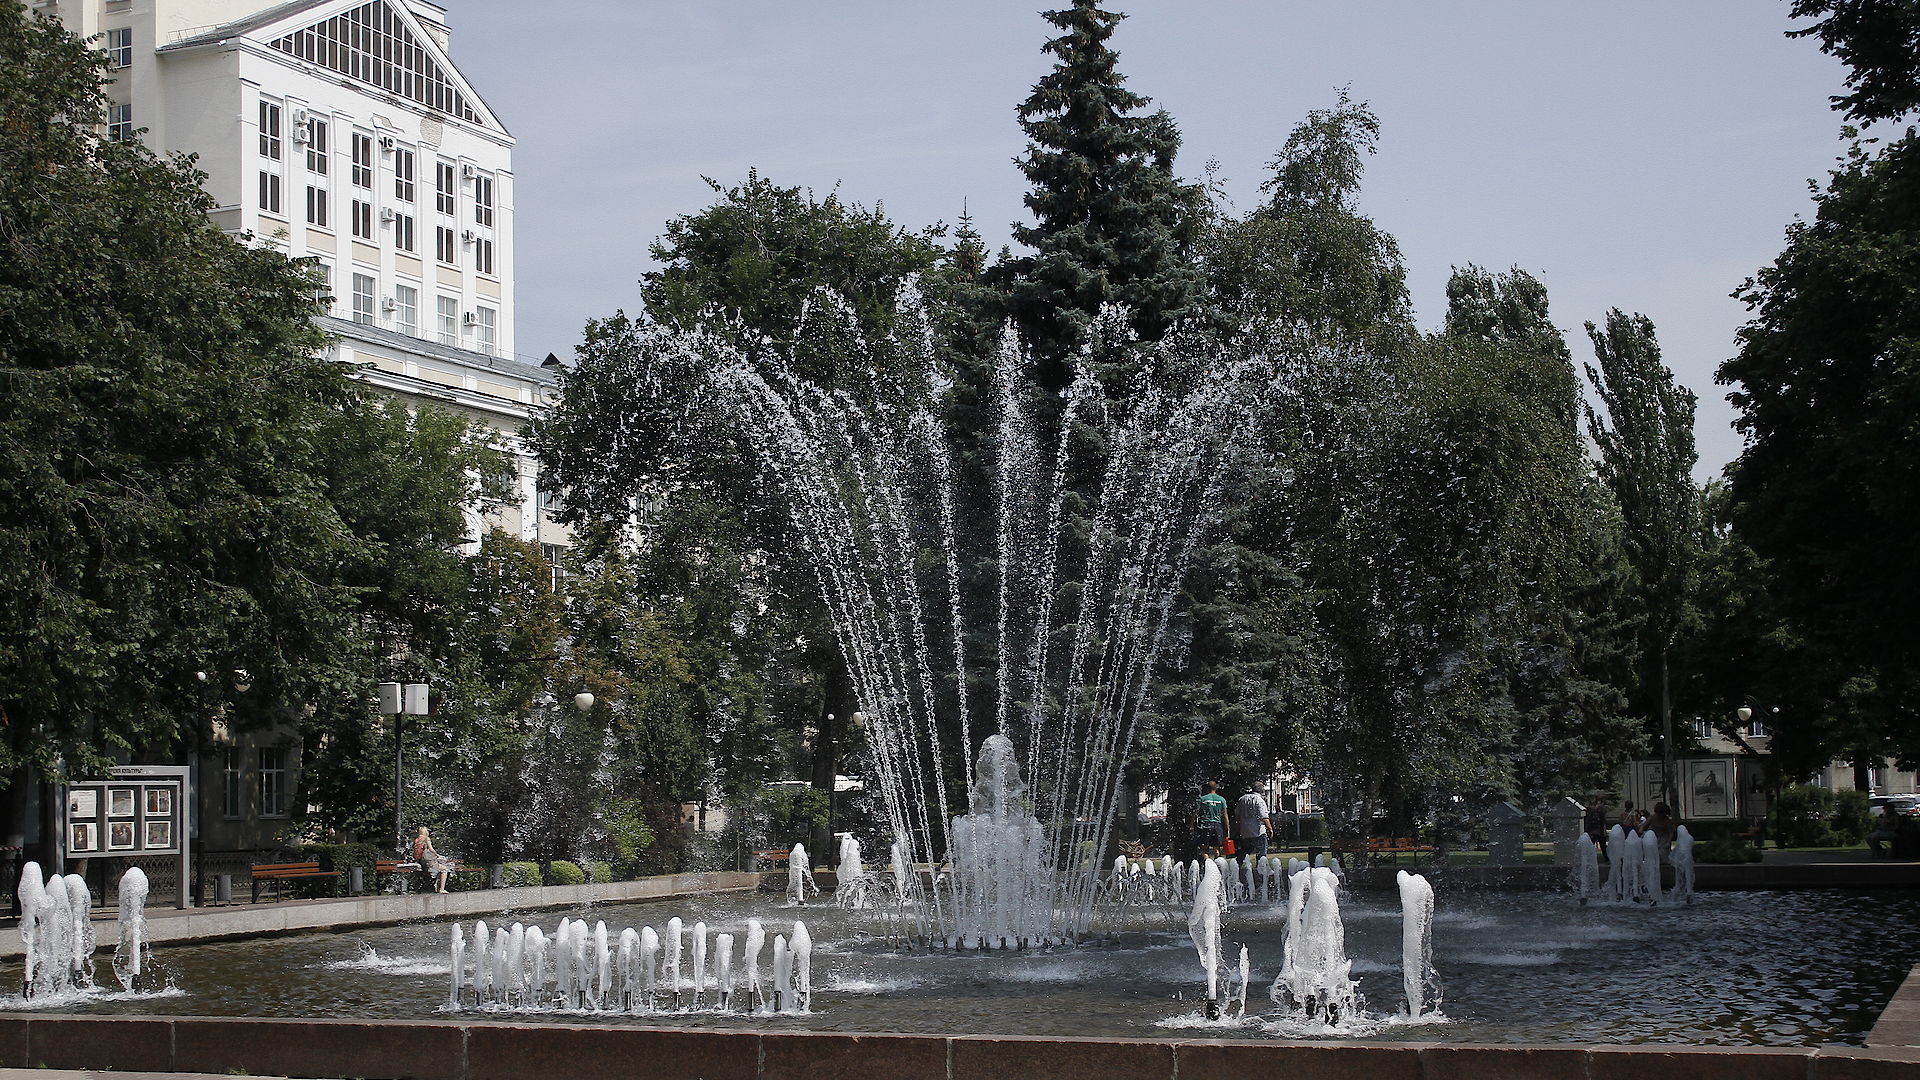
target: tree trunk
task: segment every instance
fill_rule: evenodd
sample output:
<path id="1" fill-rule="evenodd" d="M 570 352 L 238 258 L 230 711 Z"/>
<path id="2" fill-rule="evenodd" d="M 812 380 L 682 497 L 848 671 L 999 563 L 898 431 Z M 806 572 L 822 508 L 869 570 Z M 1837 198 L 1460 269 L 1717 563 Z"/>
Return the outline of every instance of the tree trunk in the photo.
<path id="1" fill-rule="evenodd" d="M 1876 755 L 1865 749 L 1857 750 L 1853 762 L 1854 782 L 1854 789 L 1873 794 L 1872 774 Z"/>
<path id="2" fill-rule="evenodd" d="M 822 697 L 816 737 L 812 746 L 811 786 L 825 795 L 827 802 L 826 820 L 815 825 L 808 847 L 815 865 L 833 865 L 838 853 L 833 851 L 833 817 L 838 755 L 835 708 L 840 705 L 845 680 L 842 672 L 829 665 L 822 681 Z"/>
<path id="3" fill-rule="evenodd" d="M 1663 800 L 1674 815 L 1678 815 L 1680 803 L 1677 786 L 1677 755 L 1675 751 L 1670 680 L 1669 645 L 1663 644 L 1659 655 L 1660 677 L 1660 715 L 1662 735 L 1662 782 Z"/>

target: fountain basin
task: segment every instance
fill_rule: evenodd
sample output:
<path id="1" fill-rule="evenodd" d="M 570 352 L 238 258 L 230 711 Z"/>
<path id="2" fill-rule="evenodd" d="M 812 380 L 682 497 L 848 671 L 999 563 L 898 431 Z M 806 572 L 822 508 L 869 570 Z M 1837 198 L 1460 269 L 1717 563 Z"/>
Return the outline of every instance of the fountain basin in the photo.
<path id="1" fill-rule="evenodd" d="M 491 1023 L 778 1033 L 891 1031 L 945 1037 L 955 1032 L 1077 1040 L 1104 1037 L 1164 1044 L 1199 1038 L 1279 1040 L 1310 1034 L 1259 1020 L 1278 963 L 1284 914 L 1271 905 L 1240 905 L 1223 919 L 1222 942 L 1233 955 L 1245 943 L 1253 960 L 1252 1018 L 1210 1023 L 1200 1018 L 1203 978 L 1183 918 L 1122 933 L 1118 944 L 1021 953 L 903 952 L 861 937 L 865 916 L 827 906 L 777 907 L 763 897 L 725 895 L 632 905 L 600 905 L 570 913 L 619 928 L 701 918 L 715 931 L 738 932 L 749 915 L 764 919 L 770 937 L 804 918 L 815 936 L 813 1013 L 763 1018 L 711 1011 L 650 1015 L 492 1011 L 446 1012 L 448 922 L 162 948 L 157 955 L 174 973 L 178 994 L 157 998 L 82 1001 L 58 1006 L 66 1014 L 278 1017 L 293 1023 L 317 1016 L 473 1025 Z M 1685 907 L 1576 906 L 1566 894 L 1441 893 L 1436 914 L 1434 962 L 1444 986 L 1444 1024 L 1378 1025 L 1364 1032 L 1376 1044 L 1646 1043 L 1800 1047 L 1861 1044 L 1901 979 L 1920 956 L 1920 893 L 1888 890 L 1870 893 L 1712 893 Z M 1391 1014 L 1398 1000 L 1401 927 L 1396 896 L 1361 892 L 1343 907 L 1351 956 L 1369 1014 Z M 561 912 L 489 913 L 494 927 L 517 920 L 553 929 Z M 17 965 L 0 969 L 0 985 L 18 985 Z M 17 1012 L 28 1004 L 15 998 L 0 1007 Z"/>

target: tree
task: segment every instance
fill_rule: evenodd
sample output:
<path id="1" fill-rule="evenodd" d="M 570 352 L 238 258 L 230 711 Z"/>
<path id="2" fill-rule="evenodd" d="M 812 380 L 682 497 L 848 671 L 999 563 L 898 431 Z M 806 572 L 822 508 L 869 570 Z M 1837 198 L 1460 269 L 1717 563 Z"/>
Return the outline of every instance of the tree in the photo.
<path id="1" fill-rule="evenodd" d="M 1032 225 L 1014 225 L 1014 238 L 1033 250 L 998 268 L 1013 318 L 1036 359 L 1035 379 L 1042 389 L 1056 393 L 1069 385 L 1068 363 L 1086 340 L 1088 326 L 1104 304 L 1127 306 L 1134 329 L 1145 340 L 1156 340 L 1178 319 L 1193 312 L 1201 297 L 1201 280 L 1186 258 L 1202 205 L 1200 189 L 1180 182 L 1171 171 L 1181 138 L 1168 114 L 1133 115 L 1152 100 L 1126 89 L 1113 51 L 1105 44 L 1123 15 L 1101 9 L 1095 0 L 1074 0 L 1073 7 L 1041 13 L 1064 33 L 1042 47 L 1057 60 L 1017 111 L 1030 145 L 1018 164 L 1032 186 L 1024 201 L 1035 217 Z"/>
<path id="2" fill-rule="evenodd" d="M 1920 634 L 1905 615 L 1920 598 L 1920 500 L 1920 427 L 1920 240 L 1920 140 L 1908 134 L 1875 156 L 1857 144 L 1817 196 L 1815 218 L 1790 225 L 1783 253 L 1734 294 L 1748 305 L 1753 319 L 1739 331 L 1739 352 L 1719 368 L 1718 381 L 1728 384 L 1746 446 L 1728 470 L 1734 531 L 1766 566 L 1785 625 L 1822 659 L 1820 699 L 1837 704 L 1845 696 L 1886 723 L 1885 734 L 1908 760 L 1920 759 L 1920 730 L 1913 703 L 1920 688 Z M 1819 716 L 1787 713 L 1789 723 Z M 1851 752 L 1848 745 L 1832 745 L 1832 755 Z"/>
<path id="3" fill-rule="evenodd" d="M 1920 105 L 1920 5 L 1911 0 L 1794 0 L 1790 15 L 1795 18 L 1823 17 L 1815 25 L 1788 32 L 1789 37 L 1819 36 L 1822 51 L 1835 56 L 1851 69 L 1845 84 L 1854 92 L 1832 97 L 1833 106 L 1850 120 L 1866 123 L 1878 120 L 1897 120 Z"/>
<path id="4" fill-rule="evenodd" d="M 1653 713 L 1658 722 L 1663 760 L 1663 792 L 1676 792 L 1676 746 L 1672 720 L 1673 652 L 1692 613 L 1701 534 L 1700 496 L 1691 474 L 1697 459 L 1693 431 L 1695 395 L 1675 382 L 1671 371 L 1662 364 L 1653 324 L 1643 315 L 1629 316 L 1616 309 L 1609 311 L 1605 331 L 1586 323 L 1598 366 L 1584 365 L 1587 376 L 1600 399 L 1601 409 L 1583 404 L 1589 432 L 1599 450 L 1598 474 L 1612 492 L 1623 516 L 1625 552 L 1638 577 L 1647 670 L 1655 697 Z"/>
<path id="5" fill-rule="evenodd" d="M 1269 167 L 1273 174 L 1261 185 L 1269 200 L 1241 219 L 1216 220 L 1199 245 L 1215 308 L 1231 319 L 1280 318 L 1302 322 L 1318 330 L 1391 348 L 1411 337 L 1414 323 L 1397 242 L 1357 209 L 1365 157 L 1375 152 L 1380 122 L 1364 102 L 1354 103 L 1343 90 L 1333 108 L 1312 111 L 1291 133 Z"/>
<path id="6" fill-rule="evenodd" d="M 0 831 L 17 844 L 28 778 L 80 775 L 102 769 L 113 752 L 172 743 L 209 706 L 193 673 L 247 670 L 247 688 L 215 678 L 210 693 L 267 714 L 339 692 L 349 685 L 356 640 L 354 591 L 335 569 L 364 555 L 364 541 L 347 530 L 311 468 L 324 428 L 351 400 L 345 376 L 324 358 L 324 339 L 311 320 L 316 278 L 275 252 L 234 242 L 207 219 L 213 207 L 189 161 L 158 159 L 138 141 L 103 138 L 102 55 L 45 18 L 7 4 L 0 18 L 0 376 L 0 552 L 0 775 L 9 793 Z"/>

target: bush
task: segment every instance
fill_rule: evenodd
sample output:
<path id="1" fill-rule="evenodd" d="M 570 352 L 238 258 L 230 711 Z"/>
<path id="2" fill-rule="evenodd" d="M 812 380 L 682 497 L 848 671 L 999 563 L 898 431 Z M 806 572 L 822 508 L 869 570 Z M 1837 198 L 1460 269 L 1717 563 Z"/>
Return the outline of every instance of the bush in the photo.
<path id="1" fill-rule="evenodd" d="M 505 887 L 537 887 L 544 884 L 540 867 L 536 862 L 507 862 L 502 869 Z"/>
<path id="2" fill-rule="evenodd" d="M 605 883 L 615 880 L 611 864 L 604 861 L 590 861 L 585 865 L 585 870 L 588 880 L 595 883 Z"/>
<path id="3" fill-rule="evenodd" d="M 1778 803 L 1778 820 L 1777 837 L 1780 847 L 1821 847 L 1834 845 L 1834 837 L 1829 825 L 1834 805 L 1834 792 L 1816 785 L 1791 785 L 1782 790 Z"/>
<path id="4" fill-rule="evenodd" d="M 587 876 L 580 866 L 573 862 L 565 860 L 553 860 L 548 865 L 546 876 L 549 884 L 561 886 L 584 884 Z"/>
<path id="5" fill-rule="evenodd" d="M 1760 851 L 1744 839 L 1730 837 L 1697 844 L 1694 850 L 1696 863 L 1709 863 L 1732 864 L 1755 862 L 1762 860 Z"/>
<path id="6" fill-rule="evenodd" d="M 370 883 L 377 855 L 375 846 L 367 843 L 305 844 L 297 850 L 302 860 L 317 860 L 323 869 L 343 873 L 351 867 L 358 866 L 364 869 Z"/>
<path id="7" fill-rule="evenodd" d="M 1835 794 L 1831 830 L 1836 840 L 1841 844 L 1854 845 L 1863 843 L 1868 832 L 1872 830 L 1873 816 L 1868 793 L 1857 790 L 1846 790 Z"/>
<path id="8" fill-rule="evenodd" d="M 466 891 L 489 888 L 489 870 L 484 867 L 469 867 L 463 870 L 450 874 L 448 885 L 450 891 Z"/>

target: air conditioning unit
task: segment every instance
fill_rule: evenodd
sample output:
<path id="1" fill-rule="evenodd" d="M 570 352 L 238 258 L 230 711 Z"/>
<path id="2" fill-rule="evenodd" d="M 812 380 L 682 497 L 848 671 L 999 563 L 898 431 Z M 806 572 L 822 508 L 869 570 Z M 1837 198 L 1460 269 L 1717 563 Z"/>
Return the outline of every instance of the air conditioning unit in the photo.
<path id="1" fill-rule="evenodd" d="M 471 244 L 478 238 L 476 231 L 469 229 L 462 232 L 462 240 L 466 243 Z"/>
<path id="2" fill-rule="evenodd" d="M 467 326 L 472 326 L 477 324 L 477 317 L 475 312 L 468 311 L 463 314 L 462 323 Z"/>
<path id="3" fill-rule="evenodd" d="M 380 220 L 384 223 L 390 223 L 396 218 L 396 212 L 391 208 L 382 208 L 380 215 Z"/>
<path id="4" fill-rule="evenodd" d="M 394 150 L 396 145 L 394 137 L 390 135 L 381 135 L 378 140 L 379 147 L 383 151 L 390 151 Z"/>
<path id="5" fill-rule="evenodd" d="M 383 297 L 381 306 L 383 311 L 390 312 L 397 310 L 397 300 L 393 297 Z"/>
<path id="6" fill-rule="evenodd" d="M 476 166 L 471 163 L 461 163 L 461 177 L 464 179 L 473 179 L 477 174 Z"/>
<path id="7" fill-rule="evenodd" d="M 304 126 L 309 121 L 309 111 L 303 108 L 297 108 L 292 111 L 291 118 L 293 126 L 297 127 Z"/>
<path id="8" fill-rule="evenodd" d="M 297 145 L 302 145 L 311 141 L 311 130 L 308 124 L 298 121 L 291 129 L 290 133 L 292 141 Z"/>

